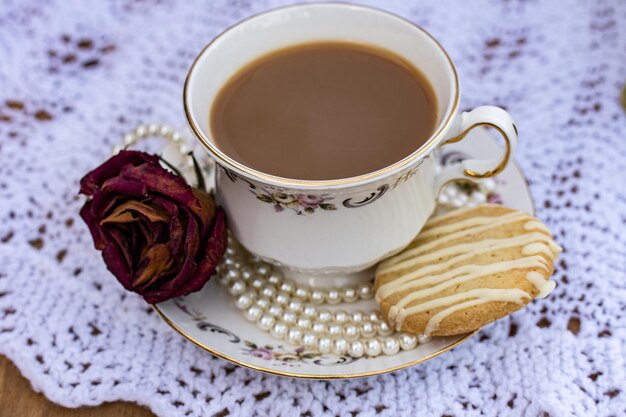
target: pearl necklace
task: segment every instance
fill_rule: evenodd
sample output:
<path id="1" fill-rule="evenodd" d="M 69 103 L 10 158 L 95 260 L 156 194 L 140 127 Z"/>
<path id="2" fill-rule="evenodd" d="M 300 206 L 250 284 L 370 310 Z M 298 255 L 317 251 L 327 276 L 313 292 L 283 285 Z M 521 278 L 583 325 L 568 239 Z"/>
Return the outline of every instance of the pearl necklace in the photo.
<path id="1" fill-rule="evenodd" d="M 245 251 L 230 235 L 228 245 L 224 258 L 217 271 L 218 280 L 235 299 L 235 307 L 242 311 L 247 320 L 256 324 L 258 328 L 268 333 L 273 337 L 323 354 L 332 353 L 339 356 L 346 355 L 357 358 L 365 356 L 374 357 L 382 354 L 393 355 L 401 351 L 415 348 L 418 343 L 424 343 L 430 339 L 406 333 L 397 333 L 383 320 L 382 315 L 377 309 L 369 312 L 338 310 L 332 311 L 317 306 L 325 304 L 353 303 L 361 299 L 370 299 L 373 295 L 371 283 L 364 283 L 357 286 L 347 286 L 323 289 L 294 284 L 292 280 L 285 278 L 281 272 L 273 266 L 253 257 L 249 257 Z"/>
<path id="2" fill-rule="evenodd" d="M 122 144 L 114 146 L 112 150 L 113 156 L 122 150 L 127 149 L 140 141 L 153 137 L 161 137 L 172 144 L 176 145 L 176 150 L 183 159 L 184 169 L 191 170 L 194 166 L 194 161 L 191 155 L 191 150 L 185 142 L 184 137 L 178 132 L 168 125 L 152 123 L 150 124 L 140 124 L 133 130 L 125 134 L 122 138 Z"/>
<path id="3" fill-rule="evenodd" d="M 303 285 L 296 285 L 294 281 L 285 278 L 279 270 L 267 263 L 252 257 L 229 235 L 226 253 L 217 270 L 218 280 L 235 299 L 234 304 L 237 309 L 241 310 L 246 320 L 255 323 L 259 329 L 269 333 L 274 338 L 324 354 L 332 353 L 339 356 L 348 355 L 355 358 L 397 354 L 401 351 L 415 348 L 418 343 L 425 343 L 431 338 L 395 331 L 387 324 L 378 310 L 367 312 L 357 310 L 351 311 L 340 309 L 333 311 L 320 307 L 325 304 L 336 305 L 343 303 L 349 304 L 361 300 L 371 299 L 373 295 L 372 283 L 364 283 L 354 286 L 347 285 L 340 288 L 313 288 Z M 184 157 L 189 156 L 185 162 L 188 168 L 193 167 L 193 161 L 181 135 L 169 126 L 162 124 L 140 125 L 123 137 L 123 146 L 114 147 L 114 154 L 148 137 L 160 136 L 177 145 L 179 153 Z M 486 199 L 485 195 L 496 185 L 489 182 L 485 188 L 480 188 L 472 193 L 469 202 L 452 183 L 445 187 L 438 199 L 441 205 L 456 207 L 474 204 Z"/>

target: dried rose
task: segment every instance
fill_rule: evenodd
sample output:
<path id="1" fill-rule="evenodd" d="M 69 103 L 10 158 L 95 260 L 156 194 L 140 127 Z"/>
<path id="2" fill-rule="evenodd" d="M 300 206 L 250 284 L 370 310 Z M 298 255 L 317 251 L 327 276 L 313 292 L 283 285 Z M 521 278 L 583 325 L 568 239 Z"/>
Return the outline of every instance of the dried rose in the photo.
<path id="1" fill-rule="evenodd" d="M 86 175 L 80 182 L 80 192 L 89 197 L 79 213 L 88 226 L 96 248 L 100 250 L 107 267 L 127 290 L 141 294 L 148 303 L 156 303 L 200 290 L 212 275 L 225 250 L 227 236 L 224 214 L 220 207 L 216 209 L 213 198 L 203 191 L 190 187 L 183 178 L 168 171 L 161 166 L 157 157 L 143 152 L 133 151 L 122 151 Z"/>

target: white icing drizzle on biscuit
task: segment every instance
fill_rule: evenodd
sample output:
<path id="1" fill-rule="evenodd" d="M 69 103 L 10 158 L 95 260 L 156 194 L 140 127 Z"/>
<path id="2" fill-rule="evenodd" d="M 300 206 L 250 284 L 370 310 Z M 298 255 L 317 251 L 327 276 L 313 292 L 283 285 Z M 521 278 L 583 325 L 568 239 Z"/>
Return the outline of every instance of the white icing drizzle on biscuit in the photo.
<path id="1" fill-rule="evenodd" d="M 530 269 L 525 278 L 538 290 L 537 297 L 544 298 L 555 288 L 555 283 L 544 278 L 551 273 L 553 263 L 561 249 L 552 239 L 546 226 L 522 212 L 513 212 L 502 215 L 473 217 L 447 222 L 474 209 L 462 209 L 431 219 L 418 237 L 418 241 L 429 239 L 426 243 L 421 244 L 380 264 L 376 275 L 400 272 L 417 267 L 380 286 L 375 294 L 378 302 L 388 297 L 411 290 L 394 303 L 388 312 L 388 320 L 399 331 L 405 319 L 409 316 L 434 309 L 442 309 L 428 319 L 424 334 L 429 335 L 438 329 L 441 321 L 455 312 L 472 306 L 493 302 L 512 302 L 520 304 L 531 299 L 531 295 L 519 288 L 476 288 L 450 295 L 450 289 L 476 279 L 515 270 Z M 523 228 L 526 232 L 517 236 L 502 238 L 488 238 L 477 241 L 446 245 L 459 239 L 524 220 Z M 516 259 L 478 265 L 464 263 L 475 257 L 499 250 L 520 247 L 523 257 Z"/>
<path id="2" fill-rule="evenodd" d="M 557 257 L 557 253 L 553 251 L 552 247 L 548 244 L 537 242 L 535 243 L 531 243 L 527 245 L 522 248 L 522 254 L 526 256 L 538 254 L 544 254 L 550 259 L 554 261 Z"/>
<path id="3" fill-rule="evenodd" d="M 457 262 L 473 257 L 484 252 L 485 247 L 491 250 L 503 249 L 530 244 L 535 244 L 540 245 L 543 251 L 547 251 L 552 254 L 551 250 L 553 242 L 550 237 L 542 233 L 529 233 L 524 235 L 507 238 L 484 239 L 479 246 L 476 242 L 464 243 L 441 249 L 435 251 L 421 256 L 416 256 L 410 259 L 393 264 L 379 267 L 377 272 L 378 274 L 399 271 L 420 264 L 428 264 L 429 270 L 424 272 L 432 272 L 433 268 L 439 269 L 450 266 Z M 442 264 L 431 264 L 439 259 L 454 256 L 454 257 Z M 406 276 L 401 280 L 409 280 Z M 536 249 L 540 246 L 532 246 Z M 422 268 L 415 272 L 422 271 Z M 381 288 L 388 284 L 384 284 Z"/>
<path id="4" fill-rule="evenodd" d="M 527 272 L 526 279 L 530 281 L 539 291 L 535 298 L 546 298 L 555 288 L 557 284 L 553 281 L 544 279 L 544 277 L 540 273 L 533 271 Z"/>
<path id="5" fill-rule="evenodd" d="M 517 288 L 512 289 L 484 289 L 476 290 L 476 298 L 457 304 L 451 306 L 437 313 L 429 320 L 425 329 L 425 334 L 430 334 L 439 328 L 439 325 L 444 318 L 457 311 L 477 305 L 495 301 L 506 302 L 522 303 L 524 298 L 530 298 L 529 294 L 522 290 Z"/>
<path id="6" fill-rule="evenodd" d="M 539 230 L 545 232 L 546 234 L 550 234 L 550 232 L 548 228 L 541 222 L 536 220 L 532 220 L 524 224 L 524 228 L 527 230 Z"/>
<path id="7" fill-rule="evenodd" d="M 468 236 L 473 234 L 482 232 L 524 219 L 527 216 L 520 212 L 516 212 L 502 216 L 494 217 L 481 217 L 482 223 L 478 226 L 471 228 L 466 228 L 438 238 L 430 242 L 405 251 L 397 255 L 382 262 L 379 267 L 385 267 L 403 260 L 412 258 L 417 254 L 425 252 L 450 241 Z M 417 239 L 422 239 L 424 235 L 420 234 Z M 433 230 L 433 228 L 425 231 Z M 511 214 L 516 215 L 511 217 Z"/>

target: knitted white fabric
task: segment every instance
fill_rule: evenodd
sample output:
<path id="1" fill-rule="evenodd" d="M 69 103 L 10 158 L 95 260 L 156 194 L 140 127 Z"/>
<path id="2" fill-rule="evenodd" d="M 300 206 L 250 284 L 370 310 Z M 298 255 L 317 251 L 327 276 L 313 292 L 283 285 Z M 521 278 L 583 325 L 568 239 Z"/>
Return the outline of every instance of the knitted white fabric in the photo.
<path id="1" fill-rule="evenodd" d="M 126 292 L 106 270 L 78 213 L 83 199 L 76 197 L 79 178 L 106 158 L 123 133 L 141 122 L 163 122 L 183 127 L 181 95 L 186 69 L 203 46 L 224 28 L 249 15 L 286 2 L 276 1 L 118 1 L 104 2 L 57 0 L 40 1 L 6 0 L 0 4 L 0 353 L 9 357 L 35 387 L 53 401 L 66 406 L 95 405 L 106 401 L 126 400 L 144 404 L 160 416 L 376 416 L 497 416 L 617 416 L 626 414 L 626 119 L 618 97 L 626 77 L 626 1 L 421 1 L 369 2 L 421 23 L 444 44 L 457 65 L 463 89 L 462 109 L 490 103 L 506 107 L 515 116 L 521 133 L 517 159 L 529 180 L 539 216 L 546 221 L 565 249 L 556 272 L 557 290 L 547 299 L 532 303 L 525 309 L 490 326 L 453 351 L 418 366 L 387 375 L 348 381 L 306 381 L 269 376 L 232 365 L 193 346 L 162 322 L 138 296 Z"/>

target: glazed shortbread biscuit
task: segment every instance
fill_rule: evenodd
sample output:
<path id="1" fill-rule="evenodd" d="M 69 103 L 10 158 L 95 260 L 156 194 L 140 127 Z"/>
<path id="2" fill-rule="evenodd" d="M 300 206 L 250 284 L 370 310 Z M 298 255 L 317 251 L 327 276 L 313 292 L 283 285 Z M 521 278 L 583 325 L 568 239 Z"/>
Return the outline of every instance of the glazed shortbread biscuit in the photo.
<path id="1" fill-rule="evenodd" d="M 381 263 L 376 272 L 375 290 L 377 300 L 390 325 L 398 330 L 425 335 L 444 336 L 470 332 L 520 309 L 535 297 L 544 298 L 554 289 L 555 283 L 549 279 L 554 269 L 554 262 L 561 249 L 552 239 L 550 232 L 542 222 L 523 212 L 496 205 L 485 204 L 475 207 L 456 210 L 429 220 L 418 236 L 405 250 Z"/>

